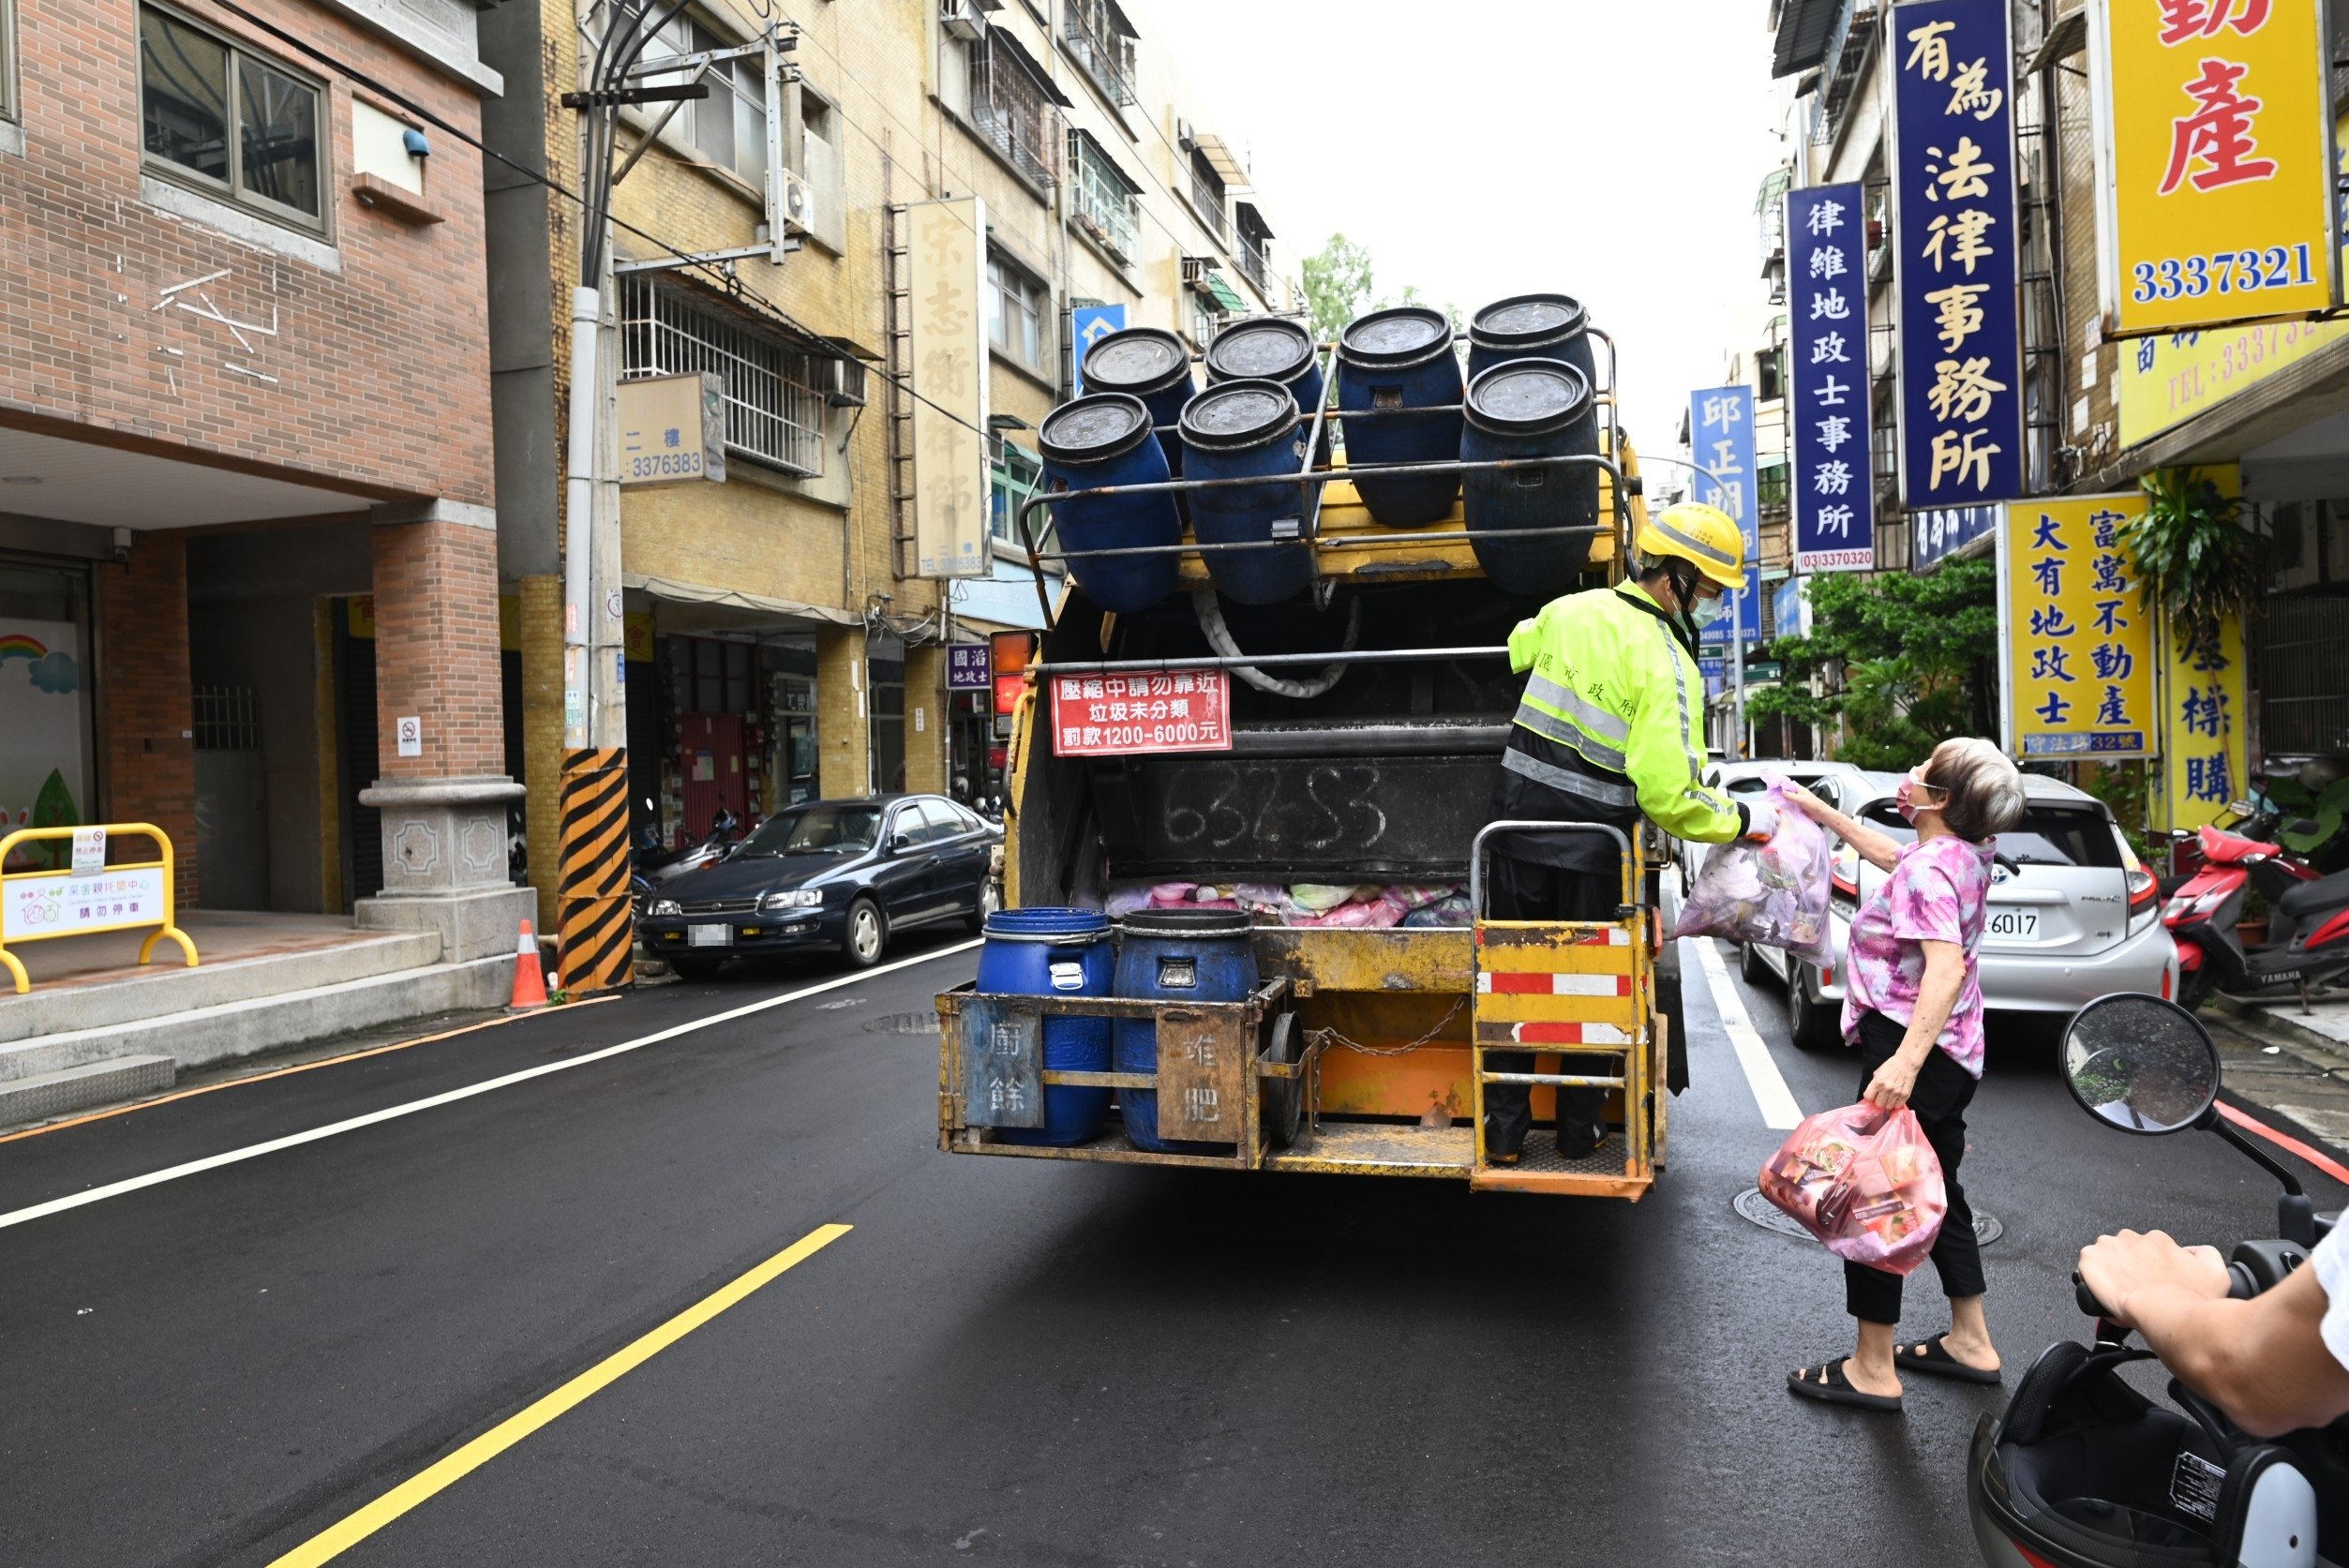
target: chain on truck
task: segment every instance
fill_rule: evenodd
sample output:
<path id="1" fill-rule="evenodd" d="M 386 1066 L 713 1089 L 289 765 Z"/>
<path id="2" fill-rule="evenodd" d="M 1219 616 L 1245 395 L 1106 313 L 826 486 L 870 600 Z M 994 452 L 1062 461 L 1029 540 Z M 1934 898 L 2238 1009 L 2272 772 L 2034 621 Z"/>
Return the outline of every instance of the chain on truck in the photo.
<path id="1" fill-rule="evenodd" d="M 1118 890 L 1153 884 L 1459 887 L 1467 895 L 1459 925 L 1354 928 L 1256 922 L 1245 932 L 1257 977 L 1249 993 L 1227 999 L 1045 995 L 964 986 L 940 993 L 939 1147 L 953 1154 L 1248 1170 L 1462 1178 L 1474 1188 L 1638 1199 L 1665 1168 L 1670 1035 L 1678 1023 L 1679 971 L 1650 891 L 1662 841 L 1592 825 L 1622 856 L 1623 901 L 1611 920 L 1589 923 L 1488 919 L 1490 857 L 1512 830 L 1560 826 L 1490 821 L 1494 785 L 1519 686 L 1505 648 L 1510 628 L 1540 605 L 1489 579 L 1463 503 L 1424 527 L 1382 526 L 1364 505 L 1354 479 L 1374 483 L 1358 430 L 1399 413 L 1458 413 L 1459 402 L 1342 410 L 1329 395 L 1302 416 L 1300 512 L 1264 544 L 1203 544 L 1189 526 L 1177 545 L 1054 549 L 1041 515 L 1087 498 L 1202 492 L 1259 480 L 1194 479 L 1045 491 L 1016 513 L 1048 626 L 1025 676 L 1009 746 L 1001 904 L 1102 909 Z M 1595 453 L 1378 465 L 1376 476 L 1595 476 L 1596 521 L 1515 529 L 1510 540 L 1572 535 L 1579 573 L 1546 596 L 1620 582 L 1645 515 L 1636 458 L 1619 426 L 1613 341 L 1592 327 L 1606 370 L 1590 376 Z M 1531 1083 L 1535 1121 L 1549 1122 L 1559 1086 L 1604 1088 L 1608 1137 L 1593 1154 L 1568 1159 L 1537 1137 L 1512 1166 L 1487 1158 L 1483 1101 L 1495 1083 Z M 1176 555 L 1177 591 L 1141 613 L 1110 614 L 1042 562 Z M 1211 559 L 1218 551 L 1304 548 L 1311 581 L 1294 602 L 1255 608 L 1218 599 Z M 1156 1026 L 1156 1061 L 1070 1069 L 1046 1061 L 1045 1023 L 1055 1018 Z M 1105 1090 L 1117 1107 L 1082 1142 L 1042 1142 L 1040 1099 L 1075 1089 Z M 1055 724 L 1055 709 L 1081 706 L 1088 683 L 1149 697 L 1140 726 Z M 1179 684 L 1210 722 L 1171 729 L 1153 715 Z M 1157 1125 L 1142 1147 L 1128 1122 L 1137 1101 L 1152 1103 Z M 1532 1050 L 1531 1073 L 1496 1071 L 1489 1054 Z M 1336 344 L 1310 351 L 1336 393 Z M 1355 461 L 1330 453 L 1331 426 L 1354 437 Z"/>

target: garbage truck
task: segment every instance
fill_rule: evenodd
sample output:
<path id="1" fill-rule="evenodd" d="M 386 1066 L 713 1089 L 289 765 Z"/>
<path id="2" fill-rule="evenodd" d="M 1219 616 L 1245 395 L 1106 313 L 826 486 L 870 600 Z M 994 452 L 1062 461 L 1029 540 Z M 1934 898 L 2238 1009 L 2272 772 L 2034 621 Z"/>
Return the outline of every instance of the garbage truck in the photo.
<path id="1" fill-rule="evenodd" d="M 1213 503 L 1241 480 L 1201 476 L 1203 439 L 1181 477 L 1090 487 L 1055 479 L 1018 511 L 1046 620 L 1010 719 L 999 893 L 1002 908 L 1098 911 L 1123 918 L 1116 987 L 1079 986 L 1082 964 L 1053 964 L 1059 984 L 982 986 L 989 974 L 940 994 L 939 1148 L 953 1155 L 1464 1180 L 1471 1188 L 1638 1199 L 1665 1169 L 1679 979 L 1653 890 L 1662 843 L 1595 825 L 1623 862 L 1622 904 L 1603 922 L 1489 918 L 1490 861 L 1511 832 L 1561 827 L 1491 820 L 1495 782 L 1523 679 L 1510 670 L 1508 632 L 1555 593 L 1620 581 L 1644 512 L 1638 461 L 1619 425 L 1612 340 L 1587 328 L 1589 431 L 1562 449 L 1489 440 L 1528 393 L 1489 364 L 1430 393 L 1396 393 L 1343 356 L 1358 321 L 1334 343 L 1309 344 L 1318 375 L 1298 378 L 1294 504 L 1260 538 L 1228 542 Z M 1606 1141 L 1574 1159 L 1538 1133 L 1512 1163 L 1488 1157 L 1481 1111 L 1497 1083 L 1530 1083 L 1535 1124 L 1551 1119 L 1559 1087 L 1604 1089 Z M 1239 908 L 1242 985 L 1207 986 L 1214 965 L 1137 934 L 1159 911 Z M 1181 534 L 1169 545 L 1102 545 L 1068 524 L 1083 502 L 1179 497 Z M 1221 557 L 1288 549 L 1305 586 L 1272 605 L 1235 601 Z M 1145 608 L 1107 609 L 1091 590 L 1105 567 L 1157 558 L 1174 566 L 1173 590 Z M 1470 434 L 1450 455 L 1399 460 L 1380 421 L 1468 411 Z M 1398 527 L 1365 502 L 1403 479 L 1454 498 L 1435 520 Z M 1115 1058 L 1055 1059 L 1054 1038 L 1116 1030 Z M 1107 1107 L 1071 1133 L 1045 1134 L 1047 1101 Z M 1197 409 L 1149 417 L 1156 436 L 1196 435 Z M 1158 968 L 1125 985 L 1143 948 Z M 1502 415 L 1476 422 L 1479 396 Z"/>

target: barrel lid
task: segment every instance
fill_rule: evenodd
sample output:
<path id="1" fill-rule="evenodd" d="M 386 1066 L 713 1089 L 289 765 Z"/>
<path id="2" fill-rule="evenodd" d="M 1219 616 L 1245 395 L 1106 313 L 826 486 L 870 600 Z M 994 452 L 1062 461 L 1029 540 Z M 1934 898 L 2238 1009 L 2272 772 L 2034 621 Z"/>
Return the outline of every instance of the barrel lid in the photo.
<path id="1" fill-rule="evenodd" d="M 984 921 L 984 935 L 994 938 L 1056 944 L 1079 944 L 1105 939 L 1111 931 L 1109 918 L 1100 911 L 1070 907 L 1031 906 L 994 911 Z"/>
<path id="2" fill-rule="evenodd" d="M 1297 402 L 1285 386 L 1270 380 L 1242 380 L 1223 382 L 1190 398 L 1181 413 L 1181 434 L 1188 444 L 1204 448 L 1247 448 L 1262 445 L 1290 431 L 1301 417 Z"/>
<path id="3" fill-rule="evenodd" d="M 1348 325 L 1340 336 L 1340 354 L 1349 362 L 1368 367 L 1400 367 L 1421 363 L 1448 349 L 1454 336 L 1448 319 L 1440 311 L 1423 306 L 1399 306 L 1365 315 Z"/>
<path id="4" fill-rule="evenodd" d="M 1587 411 L 1591 398 L 1590 383 L 1578 367 L 1560 361 L 1542 359 L 1520 359 L 1496 366 L 1477 376 L 1467 390 L 1465 414 L 1480 427 L 1502 433 L 1537 433 L 1578 420 Z"/>
<path id="5" fill-rule="evenodd" d="M 1154 328 L 1132 328 L 1107 335 L 1098 340 L 1085 355 L 1082 380 L 1089 388 L 1145 395 L 1160 391 L 1189 376 L 1189 357 L 1187 347 L 1173 333 Z"/>
<path id="6" fill-rule="evenodd" d="M 1252 918 L 1245 910 L 1176 909 L 1146 909 L 1125 915 L 1116 922 L 1120 931 L 1130 935 L 1208 937 L 1244 936 L 1252 929 Z"/>
<path id="7" fill-rule="evenodd" d="M 1059 461 L 1077 463 L 1102 461 L 1130 450 L 1151 431 L 1152 420 L 1147 407 L 1137 397 L 1120 392 L 1091 395 L 1065 404 L 1046 417 L 1039 432 L 1039 444 L 1045 455 Z"/>
<path id="8" fill-rule="evenodd" d="M 1299 323 L 1283 318 L 1266 317 L 1237 321 L 1219 333 L 1206 351 L 1205 363 L 1210 376 L 1220 381 L 1257 379 L 1286 381 L 1311 366 L 1315 350 L 1309 332 Z"/>
<path id="9" fill-rule="evenodd" d="M 1485 306 L 1471 320 L 1471 341 L 1491 347 L 1509 347 L 1546 343 L 1581 332 L 1587 326 L 1587 313 L 1582 304 L 1564 294 L 1528 294 L 1507 298 Z"/>

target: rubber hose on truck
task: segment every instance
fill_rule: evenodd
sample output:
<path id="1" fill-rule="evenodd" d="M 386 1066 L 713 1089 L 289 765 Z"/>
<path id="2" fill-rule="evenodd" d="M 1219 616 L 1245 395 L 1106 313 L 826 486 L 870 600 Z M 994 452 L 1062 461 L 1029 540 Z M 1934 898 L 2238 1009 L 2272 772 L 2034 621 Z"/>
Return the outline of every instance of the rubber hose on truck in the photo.
<path id="1" fill-rule="evenodd" d="M 1283 680 L 1251 665 L 1234 666 L 1231 672 L 1249 685 L 1266 694 L 1299 699 L 1318 698 L 1335 687 L 1350 666 L 1343 662 L 1333 664 L 1313 679 L 1301 681 Z M 1201 630 L 1218 655 L 1228 658 L 1247 657 L 1235 645 L 1221 613 L 1216 590 L 1204 586 L 1192 589 L 1194 610 Z M 1358 636 L 1362 600 L 1351 599 L 1346 632 L 1339 653 L 1353 652 Z"/>

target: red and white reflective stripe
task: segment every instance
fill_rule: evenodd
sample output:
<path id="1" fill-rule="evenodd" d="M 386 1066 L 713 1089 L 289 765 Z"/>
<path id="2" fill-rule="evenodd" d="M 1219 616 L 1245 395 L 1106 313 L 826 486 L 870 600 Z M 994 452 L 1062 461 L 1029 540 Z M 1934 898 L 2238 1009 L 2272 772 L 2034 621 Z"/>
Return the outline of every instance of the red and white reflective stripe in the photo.
<path id="1" fill-rule="evenodd" d="M 1518 1043 L 1533 1045 L 1548 1044 L 1567 1045 L 1628 1045 L 1636 1042 L 1634 1035 L 1621 1026 L 1604 1023 L 1539 1022 L 1516 1023 L 1510 1026 L 1510 1038 Z"/>
<path id="2" fill-rule="evenodd" d="M 1626 998 L 1633 994 L 1632 978 L 1628 974 L 1578 974 L 1513 971 L 1481 971 L 1476 978 L 1479 994 L 1543 994 Z"/>
<path id="3" fill-rule="evenodd" d="M 1586 945 L 1623 947 L 1631 945 L 1631 933 L 1625 927 L 1610 926 L 1601 931 L 1593 932 L 1577 939 L 1577 945 Z"/>

